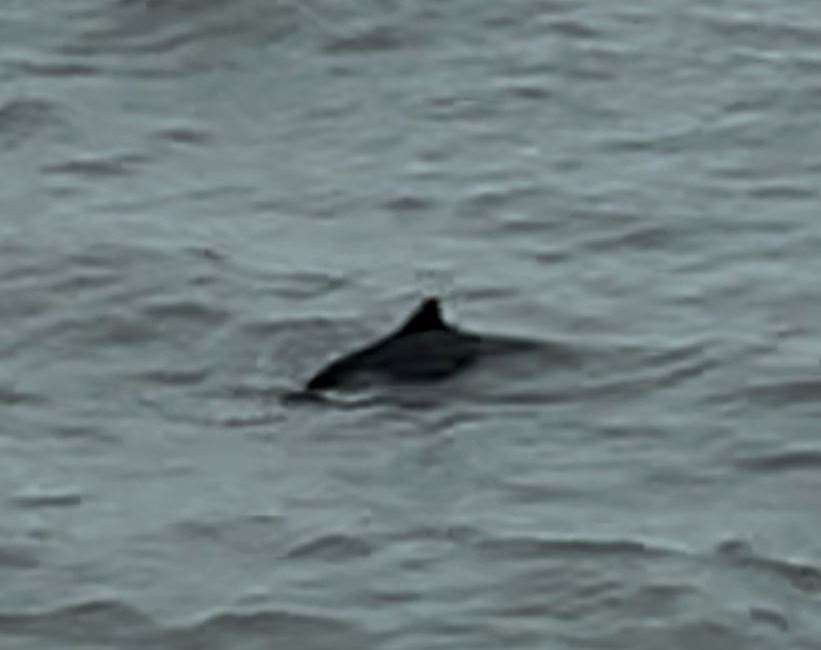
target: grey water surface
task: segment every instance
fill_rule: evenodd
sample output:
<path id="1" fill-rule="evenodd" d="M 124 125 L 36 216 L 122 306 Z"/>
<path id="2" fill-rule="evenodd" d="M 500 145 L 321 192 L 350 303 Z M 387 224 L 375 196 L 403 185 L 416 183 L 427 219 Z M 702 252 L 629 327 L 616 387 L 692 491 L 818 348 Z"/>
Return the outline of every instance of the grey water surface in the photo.
<path id="1" fill-rule="evenodd" d="M 308 0 L 3 0 L 0 20 L 0 647 L 11 650 L 190 649 L 818 649 L 821 644 L 821 4 L 814 1 L 712 0 L 611 3 L 591 0 Z M 287 399 L 326 362 L 392 331 L 425 295 L 440 295 L 446 319 L 463 329 L 544 343 L 552 352 L 485 364 L 446 381 L 317 399 Z"/>

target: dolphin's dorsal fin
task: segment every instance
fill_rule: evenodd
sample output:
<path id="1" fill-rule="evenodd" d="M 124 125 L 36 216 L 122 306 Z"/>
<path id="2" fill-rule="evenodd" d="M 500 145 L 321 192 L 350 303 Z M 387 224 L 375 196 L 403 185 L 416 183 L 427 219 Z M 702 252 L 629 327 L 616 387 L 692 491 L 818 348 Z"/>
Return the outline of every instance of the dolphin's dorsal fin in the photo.
<path id="1" fill-rule="evenodd" d="M 427 331 L 446 330 L 450 329 L 447 324 L 443 321 L 441 316 L 439 300 L 434 297 L 425 299 L 396 334 L 400 336 Z"/>

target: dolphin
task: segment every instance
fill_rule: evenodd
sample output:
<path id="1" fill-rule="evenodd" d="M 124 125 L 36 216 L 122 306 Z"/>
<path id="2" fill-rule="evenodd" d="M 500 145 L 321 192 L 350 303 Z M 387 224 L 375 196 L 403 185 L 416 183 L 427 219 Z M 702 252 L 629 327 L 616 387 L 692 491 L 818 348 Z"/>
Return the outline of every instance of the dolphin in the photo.
<path id="1" fill-rule="evenodd" d="M 416 383 L 431 382 L 451 377 L 471 365 L 481 356 L 497 353 L 526 351 L 534 347 L 533 343 L 519 339 L 486 336 L 460 330 L 442 320 L 439 300 L 435 297 L 427 297 L 416 309 L 398 330 L 366 347 L 333 361 L 310 379 L 305 387 L 309 391 L 356 387 L 371 384 L 374 380 L 392 383 Z"/>

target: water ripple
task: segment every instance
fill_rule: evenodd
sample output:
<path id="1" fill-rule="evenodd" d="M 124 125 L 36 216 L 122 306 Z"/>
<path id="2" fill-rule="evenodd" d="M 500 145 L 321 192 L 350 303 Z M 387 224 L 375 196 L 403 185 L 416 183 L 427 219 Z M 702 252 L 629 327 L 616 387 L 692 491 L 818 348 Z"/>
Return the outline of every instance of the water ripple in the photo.
<path id="1" fill-rule="evenodd" d="M 81 505 L 84 501 L 84 497 L 82 493 L 76 490 L 64 489 L 44 490 L 43 488 L 21 492 L 13 496 L 12 501 L 16 506 L 25 509 L 56 508 L 75 507 Z"/>
<path id="2" fill-rule="evenodd" d="M 136 154 L 123 154 L 104 157 L 88 157 L 71 160 L 65 162 L 46 165 L 42 169 L 43 173 L 51 174 L 79 176 L 92 179 L 109 176 L 125 176 L 135 173 L 138 166 L 149 161 L 147 156 Z"/>
<path id="3" fill-rule="evenodd" d="M 336 37 L 329 41 L 323 48 L 326 53 L 331 55 L 348 54 L 363 54 L 397 50 L 417 46 L 419 42 L 419 38 L 407 30 L 388 25 L 381 25 L 369 27 L 355 34 Z"/>
<path id="4" fill-rule="evenodd" d="M 779 20 L 763 20 L 760 15 L 746 12 L 721 11 L 723 12 L 700 12 L 699 18 L 707 28 L 713 30 L 721 37 L 731 39 L 733 43 L 744 43 L 755 49 L 779 50 L 792 47 L 806 48 L 810 51 L 815 51 L 821 43 L 821 23 L 809 21 L 800 24 Z"/>
<path id="5" fill-rule="evenodd" d="M 757 383 L 747 388 L 747 392 L 753 401 L 782 405 L 793 403 L 799 403 L 810 402 L 821 403 L 821 379 L 797 379 L 793 380 L 782 380 L 775 382 Z"/>
<path id="6" fill-rule="evenodd" d="M 786 617 L 781 613 L 768 608 L 758 607 L 751 607 L 749 612 L 751 620 L 755 622 L 765 623 L 773 627 L 782 632 L 786 632 L 789 628 L 789 623 Z"/>
<path id="7" fill-rule="evenodd" d="M 766 455 L 743 458 L 735 461 L 735 465 L 742 469 L 765 473 L 783 472 L 797 470 L 821 470 L 821 450 L 805 449 L 803 450 L 795 450 Z"/>
<path id="8" fill-rule="evenodd" d="M 44 130 L 60 122 L 56 105 L 51 101 L 41 98 L 17 98 L 0 105 L 0 148 L 7 149 L 12 149 Z"/>
<path id="9" fill-rule="evenodd" d="M 18 389 L 13 386 L 6 386 L 0 385 L 0 404 L 8 406 L 29 404 L 33 405 L 42 404 L 47 401 L 46 398 L 35 393 Z"/>
<path id="10" fill-rule="evenodd" d="M 201 302 L 190 299 L 180 298 L 180 299 L 162 302 L 153 302 L 143 306 L 142 310 L 147 318 L 153 321 L 160 321 L 179 320 L 195 322 L 204 326 L 215 326 L 221 324 L 229 318 L 229 311 Z"/>
<path id="11" fill-rule="evenodd" d="M 126 643 L 128 647 L 134 647 L 135 642 L 157 629 L 154 623 L 149 617 L 117 600 L 90 600 L 81 603 L 40 611 L 10 613 L 0 611 L 0 631 L 15 635 L 50 638 L 65 643 Z"/>
<path id="12" fill-rule="evenodd" d="M 207 145 L 213 142 L 214 136 L 212 133 L 205 129 L 197 127 L 181 125 L 161 128 L 156 133 L 156 137 L 171 142 L 189 145 Z"/>
<path id="13" fill-rule="evenodd" d="M 749 195 L 754 198 L 779 202 L 796 200 L 794 201 L 813 199 L 817 197 L 817 189 L 810 184 L 804 184 L 796 182 L 783 182 L 781 183 L 770 183 L 754 187 L 749 189 Z"/>
<path id="14" fill-rule="evenodd" d="M 289 559 L 317 559 L 327 561 L 343 561 L 367 557 L 372 554 L 374 548 L 364 539 L 341 534 L 328 534 L 297 545 L 286 554 Z"/>
<path id="15" fill-rule="evenodd" d="M 515 537 L 510 538 L 486 540 L 478 543 L 479 550 L 487 552 L 493 557 L 501 559 L 529 560 L 538 558 L 574 555 L 595 556 L 609 555 L 624 556 L 638 556 L 652 558 L 670 554 L 670 551 L 649 546 L 642 542 L 626 540 L 547 539 L 535 537 Z"/>
<path id="16" fill-rule="evenodd" d="M 70 23 L 75 30 L 72 36 L 54 46 L 45 54 L 38 54 L 35 63 L 21 62 L 20 69 L 32 75 L 51 78 L 100 76 L 121 78 L 130 77 L 149 79 L 176 78 L 227 65 L 235 54 L 255 45 L 288 38 L 299 31 L 303 13 L 291 3 L 250 0 L 193 2 L 170 0 L 166 2 L 149 1 L 106 3 L 101 7 L 71 13 Z"/>
<path id="17" fill-rule="evenodd" d="M 104 69 L 99 66 L 83 63 L 76 63 L 61 61 L 34 61 L 29 60 L 16 63 L 16 66 L 20 72 L 28 76 L 50 78 L 58 79 L 63 78 L 85 78 L 97 76 L 103 73 Z"/>
<path id="18" fill-rule="evenodd" d="M 821 592 L 821 569 L 815 566 L 777 558 L 772 558 L 756 554 L 749 544 L 741 540 L 732 539 L 721 543 L 717 548 L 718 555 L 730 561 L 736 565 L 775 574 L 784 579 L 796 589 L 800 591 L 814 594 Z"/>
<path id="19" fill-rule="evenodd" d="M 182 650 L 205 648 L 212 650 L 233 650 L 240 647 L 279 648 L 298 648 L 302 650 L 315 650 L 348 649 L 365 650 L 373 645 L 369 636 L 355 626 L 332 617 L 286 611 L 260 611 L 252 613 L 218 613 L 188 627 L 174 630 L 164 635 L 165 641 L 172 647 Z"/>
<path id="20" fill-rule="evenodd" d="M 0 568 L 23 569 L 32 569 L 40 566 L 40 561 L 36 553 L 30 548 L 26 546 L 4 545 L 0 545 Z"/>
<path id="21" fill-rule="evenodd" d="M 154 384 L 173 386 L 186 386 L 199 384 L 206 380 L 209 374 L 209 370 L 205 369 L 163 368 L 147 371 L 136 374 L 132 376 L 139 381 Z"/>
<path id="22" fill-rule="evenodd" d="M 558 18 L 547 21 L 546 24 L 550 30 L 554 31 L 559 34 L 573 39 L 584 40 L 597 38 L 601 36 L 601 31 L 579 20 L 568 18 Z"/>
<path id="23" fill-rule="evenodd" d="M 266 610 L 248 613 L 217 612 L 191 624 L 165 628 L 160 627 L 152 618 L 119 600 L 91 600 L 55 608 L 36 611 L 0 612 L 0 633 L 11 635 L 54 640 L 63 646 L 67 643 L 105 645 L 120 648 L 137 648 L 156 647 L 190 650 L 205 648 L 212 650 L 233 650 L 237 648 L 300 648 L 305 650 L 362 649 L 371 647 L 372 639 L 355 626 L 328 616 L 287 611 Z"/>

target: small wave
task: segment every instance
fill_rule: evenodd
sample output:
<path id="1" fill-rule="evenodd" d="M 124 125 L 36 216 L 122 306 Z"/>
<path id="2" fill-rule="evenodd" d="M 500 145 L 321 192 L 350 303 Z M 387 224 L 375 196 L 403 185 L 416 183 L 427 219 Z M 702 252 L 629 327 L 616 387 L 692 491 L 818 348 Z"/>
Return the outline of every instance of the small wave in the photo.
<path id="1" fill-rule="evenodd" d="M 0 106 L 0 130 L 8 130 L 16 126 L 38 124 L 48 121 L 49 117 L 54 113 L 55 107 L 53 103 L 45 99 L 33 98 L 27 99 L 19 99 L 11 100 Z"/>
<path id="2" fill-rule="evenodd" d="M 482 121 L 491 115 L 494 109 L 489 102 L 483 101 L 476 97 L 468 97 L 460 95 L 446 94 L 426 99 L 422 107 L 425 116 L 433 121 L 455 121 L 459 122 Z M 445 158 L 448 154 L 431 151 L 426 154 L 427 159 Z"/>
<path id="3" fill-rule="evenodd" d="M 737 12 L 707 13 L 703 11 L 699 16 L 704 25 L 715 32 L 725 40 L 736 45 L 747 44 L 755 51 L 768 50 L 786 51 L 796 46 L 806 47 L 808 51 L 816 51 L 821 38 L 821 24 L 799 24 L 783 21 L 766 20 L 757 14 Z"/>
<path id="4" fill-rule="evenodd" d="M 265 278 L 268 285 L 265 290 L 274 296 L 286 299 L 300 299 L 321 297 L 334 292 L 348 285 L 348 280 L 341 276 L 323 272 L 307 271 L 284 272 L 269 276 Z"/>
<path id="5" fill-rule="evenodd" d="M 520 560 L 527 560 L 535 558 L 574 555 L 580 554 L 589 556 L 614 555 L 620 556 L 629 555 L 634 555 L 646 557 L 657 557 L 669 554 L 666 550 L 651 547 L 642 542 L 638 542 L 627 540 L 615 540 L 611 541 L 575 539 L 545 539 L 534 537 L 516 537 L 518 538 L 496 539 L 483 541 L 478 544 L 478 548 L 500 558 Z"/>
<path id="6" fill-rule="evenodd" d="M 643 618 L 671 616 L 683 611 L 687 600 L 697 591 L 687 584 L 655 584 L 638 587 L 634 592 L 626 590 L 626 585 L 617 580 L 603 579 L 576 586 L 565 591 L 559 597 L 545 598 L 544 593 L 538 592 L 532 596 L 519 595 L 521 602 L 504 606 L 500 609 L 489 610 L 488 614 L 505 618 L 554 618 L 559 617 L 565 620 L 584 617 L 592 610 L 605 607 L 609 608 L 618 603 L 619 607 Z"/>
<path id="7" fill-rule="evenodd" d="M 759 641 L 744 630 L 738 628 L 733 624 L 713 620 L 712 617 L 690 616 L 683 615 L 679 620 L 667 625 L 645 620 L 640 623 L 624 622 L 611 629 L 608 625 L 604 631 L 595 630 L 585 636 L 584 648 L 673 648 L 706 649 L 755 648 L 763 647 Z"/>
<path id="8" fill-rule="evenodd" d="M 748 192 L 751 197 L 758 199 L 779 201 L 802 200 L 812 199 L 817 197 L 817 192 L 815 188 L 805 185 L 782 183 L 771 183 L 751 188 Z"/>
<path id="9" fill-rule="evenodd" d="M 353 625 L 327 616 L 280 611 L 263 611 L 248 613 L 221 612 L 189 625 L 161 629 L 150 616 L 117 600 L 92 600 L 42 611 L 0 612 L 0 633 L 59 641 L 51 647 L 66 647 L 67 643 L 103 645 L 116 647 L 187 648 L 208 648 L 212 650 L 233 650 L 240 647 L 297 648 L 304 650 L 328 650 L 332 648 L 371 648 L 372 642 L 368 635 Z"/>
<path id="10" fill-rule="evenodd" d="M 821 593 L 821 569 L 811 565 L 757 555 L 747 542 L 733 539 L 720 543 L 716 550 L 719 556 L 723 557 L 738 565 L 775 574 L 789 582 L 794 588 L 800 591 L 810 593 Z"/>
<path id="11" fill-rule="evenodd" d="M 156 132 L 156 137 L 171 142 L 189 145 L 204 145 L 210 143 L 213 139 L 214 135 L 203 129 L 187 126 L 166 127 Z"/>
<path id="12" fill-rule="evenodd" d="M 89 271 L 81 269 L 71 269 L 66 272 L 64 276 L 57 279 L 55 283 L 50 286 L 51 290 L 58 294 L 67 293 L 74 295 L 81 291 L 91 290 L 101 288 L 107 288 L 112 286 L 123 280 L 122 274 L 108 271 Z"/>
<path id="13" fill-rule="evenodd" d="M 503 208 L 510 208 L 516 205 L 521 205 L 521 201 L 539 201 L 543 196 L 543 190 L 533 185 L 515 184 L 501 184 L 491 187 L 484 185 L 471 191 L 464 202 L 464 207 L 459 210 L 466 215 L 473 217 L 478 213 L 482 214 Z"/>
<path id="14" fill-rule="evenodd" d="M 789 631 L 789 623 L 786 617 L 781 613 L 768 608 L 758 607 L 751 607 L 749 613 L 752 621 L 768 624 L 783 632 Z"/>
<path id="15" fill-rule="evenodd" d="M 817 593 L 821 592 L 821 571 L 816 567 L 808 565 L 803 565 L 785 561 L 768 559 L 763 559 L 758 563 L 762 567 L 770 570 L 784 578 L 795 588 L 800 591 L 810 593 Z"/>
<path id="16" fill-rule="evenodd" d="M 38 490 L 25 491 L 13 496 L 12 501 L 15 505 L 21 508 L 32 509 L 38 508 L 73 507 L 81 505 L 85 501 L 81 492 L 69 490 L 44 490 L 36 489 Z"/>
<path id="17" fill-rule="evenodd" d="M 114 314 L 98 314 L 91 319 L 77 320 L 65 320 L 59 323 L 58 329 L 63 332 L 74 332 L 84 339 L 89 343 L 108 345 L 123 345 L 127 346 L 145 343 L 155 339 L 158 335 L 158 331 L 155 325 L 148 319 L 137 319 L 126 315 Z"/>
<path id="18" fill-rule="evenodd" d="M 118 243 L 108 242 L 110 243 L 98 243 L 88 246 L 80 252 L 69 255 L 66 260 L 67 264 L 93 269 L 106 269 L 114 271 L 122 271 L 123 267 L 127 265 L 139 264 L 156 265 L 166 261 L 164 257 L 155 251 L 144 247 L 134 246 Z"/>
<path id="19" fill-rule="evenodd" d="M 511 96 L 519 99 L 541 101 L 551 98 L 555 94 L 551 90 L 542 85 L 518 83 L 506 86 L 505 91 Z"/>
<path id="20" fill-rule="evenodd" d="M 59 122 L 56 107 L 52 102 L 39 98 L 21 98 L 8 101 L 0 107 L 0 148 L 14 148 L 43 130 Z"/>
<path id="21" fill-rule="evenodd" d="M 606 348 L 602 348 L 599 358 L 612 357 L 614 364 L 618 364 L 618 370 L 611 371 L 610 376 L 604 379 L 595 378 L 585 382 L 583 388 L 586 395 L 593 396 L 606 395 L 615 393 L 633 394 L 637 391 L 645 391 L 649 388 L 669 388 L 708 372 L 721 364 L 708 340 L 684 340 L 676 344 L 661 346 L 632 346 L 616 342 Z"/>
<path id="22" fill-rule="evenodd" d="M 618 132 L 601 140 L 601 146 L 604 151 L 626 153 L 649 153 L 666 154 L 677 153 L 687 148 L 692 136 L 691 132 L 653 132 L 649 131 L 636 133 L 624 132 Z"/>
<path id="23" fill-rule="evenodd" d="M 150 14 L 139 15 L 132 13 L 129 24 L 118 24 L 115 15 L 108 26 L 103 27 L 96 25 L 80 34 L 77 41 L 65 44 L 57 50 L 63 57 L 83 57 L 104 54 L 129 52 L 136 53 L 164 53 L 186 42 L 188 32 L 177 26 L 171 24 L 163 34 L 163 24 Z M 174 33 L 168 34 L 175 29 Z"/>
<path id="24" fill-rule="evenodd" d="M 300 30 L 302 13 L 292 3 L 270 2 L 263 0 L 236 0 L 232 2 L 221 0 L 148 2 L 142 0 L 122 2 L 98 12 L 88 12 L 84 27 L 74 39 L 56 48 L 60 56 L 87 66 L 85 59 L 103 59 L 103 69 L 111 73 L 147 78 L 177 77 L 224 65 L 234 50 L 244 50 L 253 45 L 286 39 Z M 123 59 L 122 54 L 134 55 Z"/>
<path id="25" fill-rule="evenodd" d="M 424 198 L 410 195 L 402 195 L 384 202 L 383 207 L 388 210 L 402 213 L 407 212 L 414 212 L 427 210 L 431 209 L 433 205 L 432 201 Z"/>
<path id="26" fill-rule="evenodd" d="M 43 172 L 49 174 L 81 176 L 91 178 L 95 178 L 111 176 L 123 176 L 133 174 L 135 165 L 147 162 L 146 156 L 134 154 L 119 155 L 119 156 L 77 159 L 55 164 L 47 165 L 42 168 Z"/>
<path id="27" fill-rule="evenodd" d="M 421 600 L 422 596 L 418 591 L 400 590 L 383 590 L 379 589 L 369 592 L 366 597 L 370 604 L 377 607 L 381 606 L 394 607 L 398 604 L 412 603 Z"/>
<path id="28" fill-rule="evenodd" d="M 768 383 L 752 384 L 747 390 L 753 400 L 782 405 L 790 403 L 815 402 L 821 403 L 821 380 L 815 379 L 803 379 L 801 380 L 780 381 L 776 383 Z"/>
<path id="29" fill-rule="evenodd" d="M 419 38 L 392 26 L 383 25 L 369 28 L 355 34 L 335 37 L 326 44 L 323 49 L 328 54 L 346 54 L 380 52 L 398 50 L 417 45 Z"/>
<path id="30" fill-rule="evenodd" d="M 195 369 L 191 370 L 181 369 L 159 369 L 140 373 L 133 376 L 137 380 L 155 384 L 175 386 L 183 386 L 201 384 L 208 376 L 210 371 L 203 369 Z"/>
<path id="31" fill-rule="evenodd" d="M 707 348 L 707 343 L 701 340 L 690 342 L 683 342 L 679 345 L 672 346 L 659 349 L 649 350 L 647 356 L 648 363 L 655 365 L 662 365 L 691 359 L 704 353 Z"/>
<path id="32" fill-rule="evenodd" d="M 372 554 L 373 549 L 369 543 L 361 538 L 340 534 L 329 534 L 303 543 L 295 547 L 286 554 L 289 559 L 318 559 L 328 561 L 344 561 L 366 557 Z"/>
<path id="33" fill-rule="evenodd" d="M 735 461 L 735 466 L 741 469 L 766 473 L 799 470 L 816 470 L 821 469 L 821 450 L 807 449 L 803 450 L 795 450 L 773 454 L 743 458 Z"/>
<path id="34" fill-rule="evenodd" d="M 152 538 L 157 534 L 166 541 L 190 547 L 197 544 L 213 545 L 242 552 L 264 553 L 278 556 L 282 555 L 282 544 L 280 540 L 277 527 L 280 522 L 279 516 L 275 514 L 257 514 L 230 518 L 207 520 L 185 520 L 172 524 L 158 533 L 151 533 Z"/>
<path id="35" fill-rule="evenodd" d="M 610 252 L 623 248 L 641 250 L 666 250 L 675 249 L 677 242 L 676 231 L 666 226 L 650 225 L 644 225 L 610 236 L 598 237 L 586 243 L 585 247 L 593 251 L 605 251 Z"/>
<path id="36" fill-rule="evenodd" d="M 88 78 L 101 74 L 103 70 L 97 66 L 82 63 L 60 62 L 47 62 L 21 61 L 15 65 L 21 73 L 36 77 L 57 78 L 80 77 Z"/>
<path id="37" fill-rule="evenodd" d="M 86 602 L 40 611 L 11 613 L 0 611 L 0 632 L 24 636 L 42 637 L 59 640 L 63 648 L 67 642 L 86 643 L 108 643 L 127 642 L 132 643 L 154 631 L 155 627 L 154 623 L 149 617 L 117 600 L 91 600 Z"/>
<path id="38" fill-rule="evenodd" d="M 197 322 L 207 325 L 218 325 L 226 321 L 230 313 L 224 310 L 215 308 L 200 302 L 185 299 L 168 302 L 157 302 L 146 305 L 142 310 L 150 320 L 173 320 L 177 319 Z"/>
<path id="39" fill-rule="evenodd" d="M 649 390 L 672 388 L 684 382 L 700 376 L 719 366 L 719 362 L 715 360 L 703 359 L 691 359 L 684 363 L 680 362 L 672 366 L 663 366 L 656 368 L 646 369 L 636 372 L 624 373 L 621 377 L 614 375 L 613 379 L 601 381 L 597 380 L 584 384 L 577 392 L 577 397 L 598 398 L 616 395 L 621 395 L 626 397 L 645 393 Z"/>
<path id="40" fill-rule="evenodd" d="M 393 540 L 404 541 L 440 541 L 461 543 L 462 542 L 469 542 L 478 539 L 480 532 L 478 529 L 467 526 L 448 526 L 442 527 L 424 526 L 405 531 L 393 536 Z"/>
<path id="41" fill-rule="evenodd" d="M 30 548 L 14 546 L 0 546 L 0 568 L 23 569 L 32 569 L 40 566 L 40 562 L 36 554 Z"/>
<path id="42" fill-rule="evenodd" d="M 367 648 L 373 645 L 368 635 L 352 624 L 327 616 L 281 611 L 260 611 L 253 613 L 218 613 L 190 626 L 174 630 L 165 635 L 166 647 L 205 648 L 212 650 L 233 650 L 240 647 L 295 648 L 302 650 L 329 650 L 333 648 Z"/>
<path id="43" fill-rule="evenodd" d="M 702 376 L 703 374 L 720 366 L 719 361 L 706 359 L 704 360 L 695 360 L 685 365 L 676 368 L 672 368 L 663 376 L 658 379 L 658 385 L 661 387 L 671 387 L 690 379 Z"/>
<path id="44" fill-rule="evenodd" d="M 567 18 L 555 19 L 546 22 L 549 29 L 563 36 L 569 37 L 574 39 L 585 40 L 596 38 L 600 36 L 601 32 L 580 21 Z"/>
<path id="45" fill-rule="evenodd" d="M 517 504 L 541 504 L 553 499 L 569 499 L 576 498 L 583 494 L 582 490 L 569 487 L 566 485 L 550 483 L 538 483 L 508 480 L 498 482 L 499 487 L 505 490 Z"/>
<path id="46" fill-rule="evenodd" d="M 101 443 L 106 444 L 114 444 L 120 442 L 120 439 L 111 433 L 104 432 L 93 426 L 83 426 L 78 425 L 74 426 L 63 426 L 57 427 L 54 431 L 54 436 L 68 440 L 80 440 L 92 442 L 96 445 Z"/>
<path id="47" fill-rule="evenodd" d="M 224 417 L 218 420 L 221 425 L 230 429 L 237 429 L 267 427 L 264 433 L 260 438 L 264 440 L 272 439 L 272 435 L 268 428 L 271 425 L 283 421 L 280 415 L 263 412 L 255 415 L 232 416 Z M 270 391 L 266 391 L 265 396 L 270 396 Z"/>
<path id="48" fill-rule="evenodd" d="M 8 406 L 31 404 L 41 404 L 47 401 L 43 396 L 30 392 L 20 390 L 14 387 L 0 385 L 0 404 Z"/>

